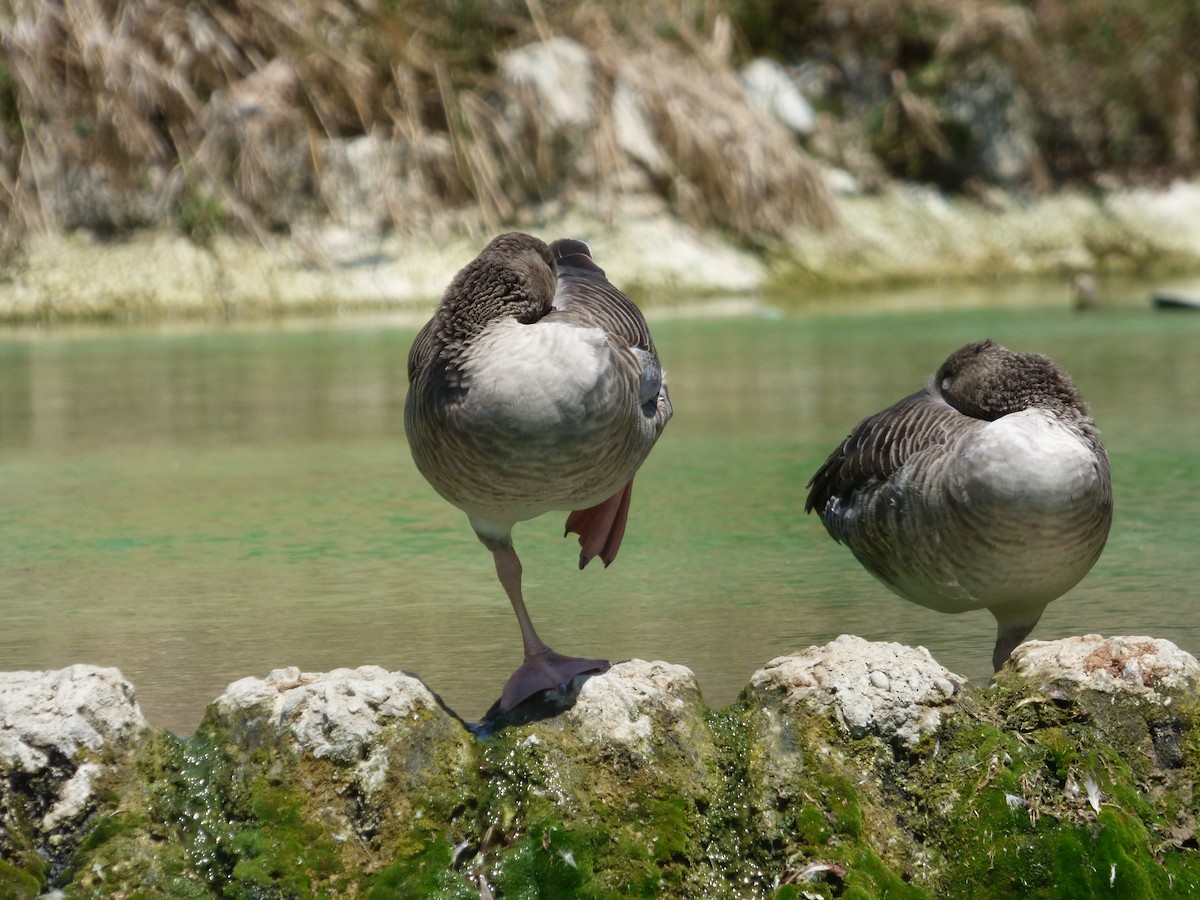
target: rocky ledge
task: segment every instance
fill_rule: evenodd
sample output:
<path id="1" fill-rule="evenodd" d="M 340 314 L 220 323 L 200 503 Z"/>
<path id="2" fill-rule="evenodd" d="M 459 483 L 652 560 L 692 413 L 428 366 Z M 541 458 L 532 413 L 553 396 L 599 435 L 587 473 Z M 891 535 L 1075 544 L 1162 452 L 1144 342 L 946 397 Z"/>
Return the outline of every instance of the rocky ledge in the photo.
<path id="1" fill-rule="evenodd" d="M 584 682 L 556 708 L 482 728 L 461 722 L 418 677 L 371 667 L 317 674 L 288 669 L 234 683 L 212 703 L 196 736 L 183 740 L 145 722 L 130 684 L 115 670 L 76 665 L 62 671 L 0 674 L 0 896 L 275 897 L 833 897 L 1192 896 L 1200 887 L 1196 784 L 1200 766 L 1200 663 L 1164 639 L 1090 636 L 1024 644 L 990 685 L 975 686 L 943 668 L 923 649 L 846 637 L 766 664 L 731 707 L 711 711 L 689 669 L 662 662 L 628 661 Z"/>

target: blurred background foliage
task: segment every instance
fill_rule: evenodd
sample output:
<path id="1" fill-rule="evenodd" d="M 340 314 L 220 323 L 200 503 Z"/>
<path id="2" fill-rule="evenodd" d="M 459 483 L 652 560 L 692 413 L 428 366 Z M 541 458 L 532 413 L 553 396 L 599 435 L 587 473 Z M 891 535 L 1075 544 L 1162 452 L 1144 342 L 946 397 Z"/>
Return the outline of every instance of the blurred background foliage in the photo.
<path id="1" fill-rule="evenodd" d="M 682 219 L 725 230 L 752 244 L 800 224 L 825 228 L 835 217 L 820 167 L 842 169 L 865 191 L 900 177 L 985 197 L 990 189 L 1045 192 L 1060 187 L 1158 181 L 1191 174 L 1196 166 L 1200 6 L 1168 0 L 697 0 L 450 0 L 0 0 L 0 221 L 8 249 L 34 230 L 88 229 L 108 235 L 170 224 L 202 242 L 224 229 L 255 235 L 287 231 L 300 221 L 340 216 L 331 174 L 356 139 L 371 138 L 387 195 L 375 228 L 438 233 L 497 227 L 533 204 L 590 202 L 614 192 L 656 194 Z M 570 38 L 587 51 L 590 114 L 584 121 L 557 121 L 542 98 L 501 75 L 506 53 L 553 36 Z M 759 56 L 781 64 L 817 113 L 817 128 L 807 136 L 791 133 L 749 108 L 738 72 Z M 631 152 L 614 121 L 622 85 L 635 93 L 664 158 L 657 164 Z"/>

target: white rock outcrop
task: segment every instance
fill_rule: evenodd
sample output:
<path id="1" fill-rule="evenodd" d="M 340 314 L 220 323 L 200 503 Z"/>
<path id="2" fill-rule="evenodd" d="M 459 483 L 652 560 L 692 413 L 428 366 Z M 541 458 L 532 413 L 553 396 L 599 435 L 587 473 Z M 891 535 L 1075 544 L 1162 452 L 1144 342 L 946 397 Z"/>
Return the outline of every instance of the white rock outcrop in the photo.
<path id="1" fill-rule="evenodd" d="M 590 125 L 594 116 L 592 63 L 587 49 L 576 41 L 560 36 L 548 40 L 519 47 L 504 55 L 500 61 L 500 72 L 505 81 L 515 86 L 531 89 L 534 93 L 540 110 L 555 126 L 581 128 Z"/>
<path id="2" fill-rule="evenodd" d="M 146 728 L 147 724 L 137 703 L 133 686 L 117 670 L 79 664 L 55 671 L 13 672 L 0 674 L 0 771 L 17 770 L 31 774 L 58 760 L 75 761 L 88 751 L 97 754 L 106 747 L 120 746 Z"/>
<path id="3" fill-rule="evenodd" d="M 92 805 L 95 785 L 115 757 L 124 756 L 149 727 L 137 702 L 133 686 L 115 669 L 80 664 L 53 671 L 25 671 L 0 673 L 0 813 L 11 800 L 2 789 L 9 775 L 31 776 L 45 786 L 46 813 L 40 817 L 40 828 L 47 833 L 81 819 Z"/>
<path id="4" fill-rule="evenodd" d="M 325 673 L 304 673 L 297 666 L 274 670 L 266 678 L 246 677 L 229 685 L 212 706 L 218 720 L 238 732 L 288 734 L 300 747 L 319 758 L 327 757 L 340 762 L 358 761 L 366 757 L 377 737 L 392 719 L 414 719 L 424 711 L 448 717 L 435 696 L 418 678 L 376 666 L 363 666 L 355 669 L 341 668 Z"/>
<path id="5" fill-rule="evenodd" d="M 636 659 L 614 665 L 606 674 L 590 678 L 581 686 L 576 704 L 563 715 L 565 727 L 576 729 L 583 742 L 597 747 L 618 746 L 636 756 L 649 757 L 655 749 L 656 731 L 661 730 L 685 737 L 694 717 L 688 715 L 688 706 L 700 706 L 700 690 L 693 671 L 683 666 L 659 661 L 650 662 Z"/>
<path id="6" fill-rule="evenodd" d="M 815 132 L 817 123 L 815 110 L 798 88 L 784 67 L 777 62 L 764 58 L 756 58 L 749 63 L 740 71 L 742 82 L 754 107 L 776 119 L 800 136 L 809 136 Z"/>
<path id="7" fill-rule="evenodd" d="M 750 691 L 780 697 L 784 708 L 803 704 L 832 713 L 854 739 L 873 734 L 885 739 L 896 739 L 911 747 L 940 728 L 943 716 L 955 710 L 957 696 L 967 680 L 938 664 L 924 647 L 911 647 L 891 642 L 870 642 L 856 636 L 843 635 L 832 642 L 773 660 L 751 677 Z"/>
<path id="8" fill-rule="evenodd" d="M 1200 685 L 1200 661 L 1168 640 L 1144 636 L 1116 636 L 1107 638 L 1091 634 L 1052 641 L 1029 641 L 1019 646 L 1012 655 L 1010 665 L 1017 675 L 1049 684 L 1064 684 L 1106 693 L 1126 693 L 1161 700 L 1171 693 L 1196 690 Z"/>

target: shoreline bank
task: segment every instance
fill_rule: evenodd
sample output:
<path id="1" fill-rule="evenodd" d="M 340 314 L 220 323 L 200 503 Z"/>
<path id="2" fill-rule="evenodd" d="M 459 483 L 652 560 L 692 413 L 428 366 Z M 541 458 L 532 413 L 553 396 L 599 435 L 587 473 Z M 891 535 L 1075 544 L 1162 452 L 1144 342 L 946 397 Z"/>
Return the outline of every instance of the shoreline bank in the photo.
<path id="1" fill-rule="evenodd" d="M 1165 190 L 1124 190 L 1101 195 L 1064 193 L 1033 200 L 1007 195 L 990 206 L 901 183 L 879 194 L 838 197 L 838 224 L 829 230 L 800 229 L 764 250 L 752 251 L 729 236 L 688 226 L 647 198 L 629 198 L 621 215 L 606 221 L 581 211 L 541 218 L 532 210 L 512 227 L 548 237 L 571 236 L 587 239 L 612 280 L 637 299 L 661 297 L 680 302 L 715 297 L 752 297 L 784 290 L 834 292 L 936 281 L 975 281 L 999 277 L 1061 277 L 1065 283 L 1079 272 L 1180 276 L 1200 272 L 1200 182 L 1179 182 Z M 458 268 L 474 256 L 490 236 L 460 236 L 444 243 L 370 234 L 323 223 L 262 244 L 222 235 L 202 246 L 165 229 L 134 232 L 124 240 L 104 241 L 83 233 L 31 238 L 20 259 L 10 264 L 0 280 L 0 324 L 135 323 L 179 321 L 222 321 L 428 312 Z"/>

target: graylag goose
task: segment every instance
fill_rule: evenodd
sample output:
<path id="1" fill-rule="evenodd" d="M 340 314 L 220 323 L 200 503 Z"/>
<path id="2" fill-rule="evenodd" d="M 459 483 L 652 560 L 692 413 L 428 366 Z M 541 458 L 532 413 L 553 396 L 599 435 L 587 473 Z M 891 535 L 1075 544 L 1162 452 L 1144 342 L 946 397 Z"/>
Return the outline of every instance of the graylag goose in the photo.
<path id="1" fill-rule="evenodd" d="M 998 622 L 992 667 L 998 670 L 1037 623 L 1047 605 L 1079 583 L 1100 556 L 1110 528 L 1113 507 L 1109 460 L 1080 393 L 1065 372 L 1044 355 L 1012 352 L 989 340 L 964 345 L 946 360 L 927 387 L 859 423 L 810 480 L 805 512 L 816 510 L 833 540 L 845 544 L 870 573 L 902 598 L 941 612 L 954 613 L 987 608 Z"/>
<path id="2" fill-rule="evenodd" d="M 499 708 L 505 712 L 546 689 L 562 690 L 578 675 L 607 671 L 608 661 L 558 655 L 538 637 L 525 606 L 521 584 L 522 568 L 512 542 L 513 525 L 554 510 L 569 511 L 565 531 L 579 534 L 581 570 L 596 555 L 608 566 L 616 556 L 625 530 L 633 479 L 672 414 L 666 381 L 644 318 L 635 305 L 609 282 L 583 242 L 563 239 L 548 245 L 527 233 L 501 234 L 453 278 L 433 316 L 414 341 L 408 360 L 409 389 L 405 412 L 406 433 L 417 468 L 443 498 L 466 513 L 479 540 L 492 552 L 497 573 L 518 620 L 525 659 L 504 685 Z"/>

